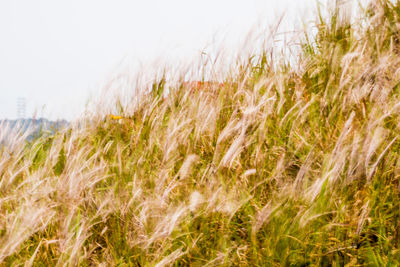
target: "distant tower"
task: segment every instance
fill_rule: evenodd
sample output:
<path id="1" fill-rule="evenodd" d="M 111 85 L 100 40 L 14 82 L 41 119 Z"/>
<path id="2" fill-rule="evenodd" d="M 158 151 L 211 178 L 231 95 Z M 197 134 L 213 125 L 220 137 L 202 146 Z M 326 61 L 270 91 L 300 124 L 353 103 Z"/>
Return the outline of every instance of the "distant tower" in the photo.
<path id="1" fill-rule="evenodd" d="M 20 118 L 25 118 L 26 112 L 26 99 L 23 97 L 19 97 L 17 100 L 17 116 L 20 120 Z"/>

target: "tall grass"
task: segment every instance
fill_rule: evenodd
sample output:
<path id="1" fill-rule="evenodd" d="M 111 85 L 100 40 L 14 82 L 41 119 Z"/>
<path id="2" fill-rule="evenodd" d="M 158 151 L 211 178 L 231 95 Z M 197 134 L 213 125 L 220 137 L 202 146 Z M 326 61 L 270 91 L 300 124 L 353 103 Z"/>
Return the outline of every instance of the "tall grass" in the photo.
<path id="1" fill-rule="evenodd" d="M 119 105 L 119 114 L 108 116 L 95 115 L 51 136 L 45 136 L 29 144 L 17 136 L 0 149 L 0 260 L 4 265 L 73 266 L 79 265 L 158 266 L 309 266 L 381 266 L 400 266 L 400 141 L 399 137 L 400 123 L 400 2 L 377 0 L 366 9 L 361 21 L 340 20 L 337 9 L 326 18 L 320 17 L 316 23 L 317 33 L 315 39 L 304 36 L 296 66 L 282 58 L 277 64 L 276 56 L 265 51 L 258 60 L 250 59 L 238 67 L 239 71 L 227 74 L 224 83 L 199 83 L 194 87 L 184 80 L 176 86 L 170 86 L 162 79 L 156 80 L 150 90 L 136 95 L 136 104 Z"/>

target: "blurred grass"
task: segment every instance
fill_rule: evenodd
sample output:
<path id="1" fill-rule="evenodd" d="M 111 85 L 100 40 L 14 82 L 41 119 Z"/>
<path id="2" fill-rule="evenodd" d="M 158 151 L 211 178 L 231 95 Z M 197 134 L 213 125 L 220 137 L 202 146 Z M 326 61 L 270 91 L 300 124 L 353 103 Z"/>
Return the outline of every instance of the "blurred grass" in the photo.
<path id="1" fill-rule="evenodd" d="M 321 15 L 315 25 L 318 31 L 315 38 L 304 36 L 297 67 L 282 59 L 281 64 L 273 63 L 273 56 L 266 51 L 259 57 L 252 57 L 223 83 L 206 82 L 193 84 L 183 81 L 177 86 L 169 86 L 165 78 L 155 80 L 150 91 L 137 95 L 141 105 L 118 105 L 119 115 L 90 117 L 90 123 L 81 122 L 51 136 L 40 138 L 28 146 L 17 136 L 0 150 L 0 261 L 6 266 L 30 265 L 45 266 L 61 265 L 180 266 L 399 266 L 400 214 L 399 94 L 400 2 L 377 0 L 368 6 L 361 21 L 352 22 L 341 19 L 337 9 L 324 19 Z"/>

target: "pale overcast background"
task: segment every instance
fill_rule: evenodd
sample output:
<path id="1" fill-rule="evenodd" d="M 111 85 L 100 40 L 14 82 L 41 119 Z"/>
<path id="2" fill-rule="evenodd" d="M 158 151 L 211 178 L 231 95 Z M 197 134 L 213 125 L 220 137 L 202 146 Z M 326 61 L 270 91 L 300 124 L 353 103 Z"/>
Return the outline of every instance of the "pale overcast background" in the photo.
<path id="1" fill-rule="evenodd" d="M 315 10 L 316 0 L 145 0 L 18 0 L 0 0 L 0 119 L 8 118 L 12 119 L 16 118 L 17 97 L 25 97 L 27 102 L 26 116 L 30 118 L 36 109 L 38 116 L 43 116 L 53 119 L 73 119 L 83 111 L 85 103 L 89 95 L 97 92 L 106 78 L 127 55 L 137 62 L 146 63 L 164 54 L 168 54 L 168 58 L 185 55 L 195 57 L 212 39 L 215 34 L 222 33 L 226 35 L 229 45 L 239 44 L 250 30 L 261 23 L 272 23 L 286 10 L 286 19 L 291 20 L 306 16 L 304 20 L 314 20 L 311 11 Z"/>

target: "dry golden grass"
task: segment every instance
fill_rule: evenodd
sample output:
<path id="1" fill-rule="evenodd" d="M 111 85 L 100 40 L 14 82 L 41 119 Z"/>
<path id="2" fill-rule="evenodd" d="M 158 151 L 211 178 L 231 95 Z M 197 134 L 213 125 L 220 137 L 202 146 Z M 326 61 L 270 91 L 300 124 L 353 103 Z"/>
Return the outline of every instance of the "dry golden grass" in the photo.
<path id="1" fill-rule="evenodd" d="M 400 234 L 400 141 L 398 137 L 400 122 L 399 52 L 400 44 L 400 3 L 378 0 L 374 7 L 366 10 L 362 23 L 338 20 L 335 12 L 325 19 L 321 18 L 316 24 L 318 31 L 314 41 L 304 38 L 296 67 L 287 62 L 275 63 L 276 55 L 264 51 L 258 60 L 239 65 L 223 83 L 202 83 L 194 89 L 183 81 L 172 87 L 163 79 L 155 80 L 150 90 L 136 94 L 132 102 L 117 105 L 114 116 L 92 115 L 51 136 L 43 136 L 28 144 L 22 136 L 1 131 L 0 141 L 7 139 L 0 148 L 0 262 L 5 265 L 74 266 L 78 265 L 125 266 L 270 266 L 293 265 L 352 266 L 377 265 L 396 266 L 400 264 L 399 240 Z M 211 85 L 207 90 L 201 90 L 202 85 Z"/>

